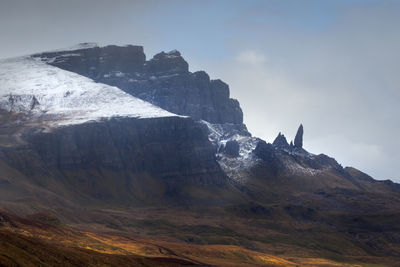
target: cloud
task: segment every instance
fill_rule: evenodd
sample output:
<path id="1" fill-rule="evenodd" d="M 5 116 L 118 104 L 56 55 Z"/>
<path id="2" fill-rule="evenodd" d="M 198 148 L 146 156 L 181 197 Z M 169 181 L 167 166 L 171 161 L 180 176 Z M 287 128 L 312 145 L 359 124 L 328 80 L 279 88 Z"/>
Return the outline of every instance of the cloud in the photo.
<path id="1" fill-rule="evenodd" d="M 260 65 L 264 63 L 265 61 L 265 57 L 263 54 L 253 50 L 244 50 L 244 51 L 238 54 L 236 58 L 237 62 L 241 64 L 256 65 Z"/>

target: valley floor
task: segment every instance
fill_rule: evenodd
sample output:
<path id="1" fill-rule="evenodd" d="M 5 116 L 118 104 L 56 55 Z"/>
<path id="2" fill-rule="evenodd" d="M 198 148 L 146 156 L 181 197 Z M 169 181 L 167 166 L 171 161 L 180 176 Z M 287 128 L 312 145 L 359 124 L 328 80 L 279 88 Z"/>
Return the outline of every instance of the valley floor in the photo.
<path id="1" fill-rule="evenodd" d="M 66 266 L 377 266 L 396 265 L 391 259 L 375 257 L 354 260 L 350 263 L 341 262 L 315 257 L 302 257 L 290 255 L 276 255 L 259 252 L 234 245 L 206 245 L 192 244 L 163 236 L 150 238 L 145 238 L 141 235 L 118 231 L 106 232 L 102 231 L 94 232 L 79 230 L 61 224 L 52 215 L 42 214 L 37 214 L 25 217 L 21 217 L 5 212 L 0 212 L 0 266 L 55 266 L 59 265 Z M 375 262 L 375 264 L 365 264 L 365 262 Z"/>

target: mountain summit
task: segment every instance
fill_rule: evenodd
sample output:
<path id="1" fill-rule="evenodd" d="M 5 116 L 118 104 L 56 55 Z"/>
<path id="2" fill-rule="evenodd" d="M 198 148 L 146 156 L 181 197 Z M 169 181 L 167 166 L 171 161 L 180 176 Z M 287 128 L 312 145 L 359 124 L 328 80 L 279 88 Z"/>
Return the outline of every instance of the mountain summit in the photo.
<path id="1" fill-rule="evenodd" d="M 134 96 L 158 106 L 168 111 L 181 115 L 187 115 L 195 119 L 202 119 L 212 123 L 232 123 L 239 124 L 243 123 L 243 115 L 238 101 L 229 97 L 229 86 L 220 80 L 211 80 L 205 71 L 190 72 L 188 64 L 178 51 L 162 52 L 147 61 L 142 46 L 116 46 L 112 45 L 103 47 L 91 45 L 91 46 L 82 45 L 82 48 L 74 50 L 50 52 L 32 55 L 37 59 L 59 68 L 73 72 L 92 79 L 96 82 L 115 86 Z"/>

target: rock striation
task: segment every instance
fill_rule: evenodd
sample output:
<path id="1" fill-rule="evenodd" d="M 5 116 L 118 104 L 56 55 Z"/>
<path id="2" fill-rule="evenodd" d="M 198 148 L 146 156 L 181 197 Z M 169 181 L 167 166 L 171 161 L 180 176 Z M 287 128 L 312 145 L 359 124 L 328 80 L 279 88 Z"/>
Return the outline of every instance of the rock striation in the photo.
<path id="1" fill-rule="evenodd" d="M 184 186 L 207 186 L 211 188 L 224 186 L 227 182 L 226 176 L 216 161 L 215 149 L 208 139 L 207 130 L 202 124 L 197 123 L 190 118 L 174 117 L 155 118 L 138 119 L 132 118 L 115 118 L 56 128 L 48 132 L 39 131 L 29 127 L 21 132 L 22 144 L 9 147 L 0 147 L 0 162 L 6 163 L 34 181 L 38 181 L 42 189 L 50 189 L 54 186 L 63 193 L 70 192 L 95 199 L 107 199 L 128 204 L 131 200 L 141 197 L 174 198 L 180 201 L 188 201 L 182 195 Z"/>

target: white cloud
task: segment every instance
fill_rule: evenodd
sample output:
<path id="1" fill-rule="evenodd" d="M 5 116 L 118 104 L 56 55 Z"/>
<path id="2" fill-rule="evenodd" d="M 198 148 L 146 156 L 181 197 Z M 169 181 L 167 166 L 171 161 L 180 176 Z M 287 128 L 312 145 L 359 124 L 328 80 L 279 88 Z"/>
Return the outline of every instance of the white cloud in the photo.
<path id="1" fill-rule="evenodd" d="M 265 62 L 265 58 L 264 54 L 261 53 L 253 50 L 245 50 L 243 51 L 237 55 L 236 59 L 239 63 L 243 64 L 256 65 L 260 65 L 264 63 Z"/>

